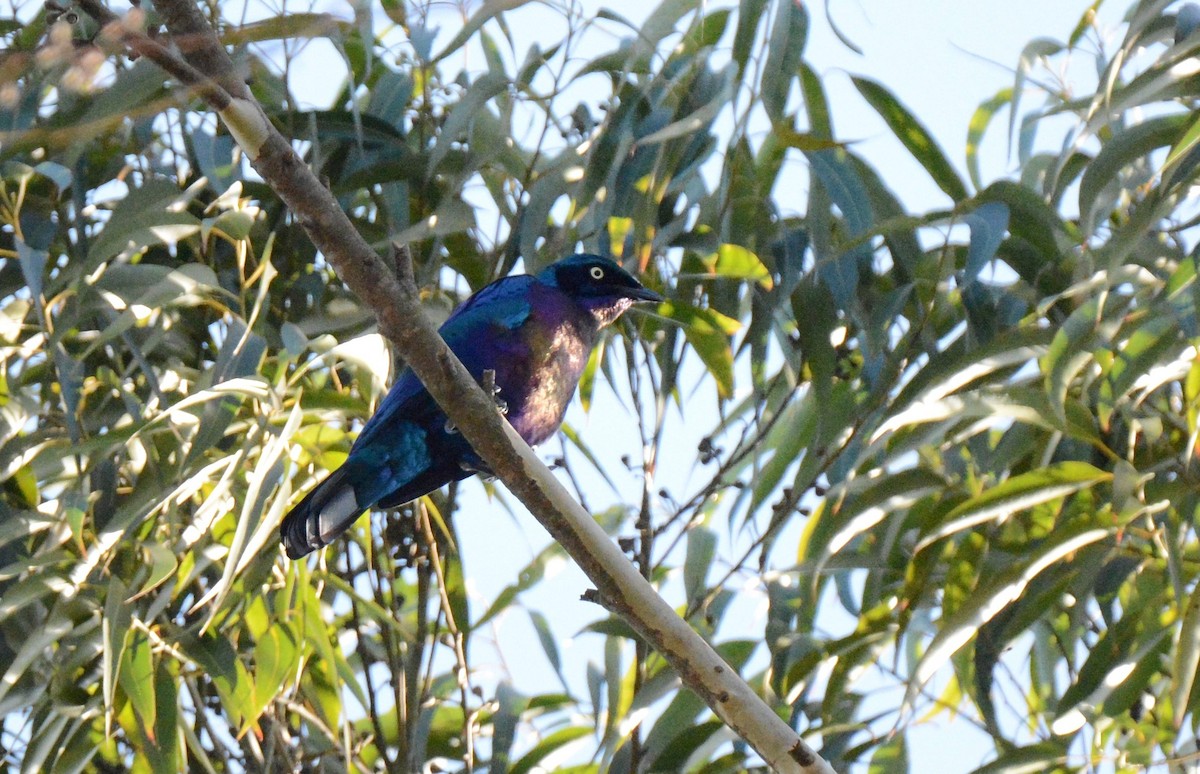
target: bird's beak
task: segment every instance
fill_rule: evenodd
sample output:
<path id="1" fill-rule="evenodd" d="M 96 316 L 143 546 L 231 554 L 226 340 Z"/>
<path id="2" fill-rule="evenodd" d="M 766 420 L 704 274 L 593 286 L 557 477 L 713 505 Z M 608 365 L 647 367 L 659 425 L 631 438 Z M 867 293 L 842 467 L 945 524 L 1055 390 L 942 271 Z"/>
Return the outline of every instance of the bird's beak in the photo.
<path id="1" fill-rule="evenodd" d="M 636 287 L 628 288 L 625 293 L 626 296 L 637 301 L 650 301 L 660 303 L 666 300 L 662 296 L 649 289 L 639 285 Z"/>

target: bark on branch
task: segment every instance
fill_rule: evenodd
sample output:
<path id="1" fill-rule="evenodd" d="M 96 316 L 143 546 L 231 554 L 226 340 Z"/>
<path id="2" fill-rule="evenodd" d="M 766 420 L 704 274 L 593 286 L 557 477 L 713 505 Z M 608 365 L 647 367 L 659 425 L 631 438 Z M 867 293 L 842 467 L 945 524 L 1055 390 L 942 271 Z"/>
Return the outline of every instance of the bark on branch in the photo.
<path id="1" fill-rule="evenodd" d="M 125 24 L 98 0 L 80 0 L 80 7 L 104 25 L 112 37 L 163 68 L 220 114 L 260 175 L 283 200 L 348 287 L 377 315 L 380 330 L 393 344 L 459 430 L 502 481 L 576 561 L 598 589 L 605 605 L 619 614 L 674 667 L 685 684 L 777 771 L 831 774 L 834 770 L 767 706 L 737 674 L 656 592 L 496 410 L 492 399 L 476 384 L 424 314 L 410 273 L 397 273 L 359 235 L 328 189 L 318 181 L 287 140 L 273 126 L 236 73 L 234 65 L 194 0 L 156 0 L 155 6 L 180 53 Z"/>

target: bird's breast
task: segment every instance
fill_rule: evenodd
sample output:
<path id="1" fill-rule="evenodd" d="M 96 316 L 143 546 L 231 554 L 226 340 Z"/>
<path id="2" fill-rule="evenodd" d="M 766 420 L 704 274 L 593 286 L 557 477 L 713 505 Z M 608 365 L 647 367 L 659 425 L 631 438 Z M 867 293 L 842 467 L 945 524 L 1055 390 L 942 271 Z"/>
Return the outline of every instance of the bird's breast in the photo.
<path id="1" fill-rule="evenodd" d="M 545 441 L 557 431 L 584 369 L 595 340 L 595 332 L 583 321 L 563 315 L 533 319 L 525 327 L 523 344 L 528 348 L 529 366 L 520 385 L 499 395 L 509 404 L 508 419 L 520 435 L 533 446 Z"/>

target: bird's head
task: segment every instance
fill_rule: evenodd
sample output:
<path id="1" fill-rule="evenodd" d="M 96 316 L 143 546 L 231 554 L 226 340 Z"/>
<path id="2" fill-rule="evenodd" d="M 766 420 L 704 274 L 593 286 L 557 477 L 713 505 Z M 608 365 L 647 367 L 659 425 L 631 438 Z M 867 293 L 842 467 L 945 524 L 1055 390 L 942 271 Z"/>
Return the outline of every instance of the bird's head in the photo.
<path id="1" fill-rule="evenodd" d="M 542 270 L 537 276 L 541 282 L 555 287 L 591 312 L 599 327 L 607 326 L 636 301 L 649 301 L 660 302 L 664 300 L 660 295 L 646 288 L 634 277 L 611 259 L 589 254 L 577 254 L 556 262 Z"/>

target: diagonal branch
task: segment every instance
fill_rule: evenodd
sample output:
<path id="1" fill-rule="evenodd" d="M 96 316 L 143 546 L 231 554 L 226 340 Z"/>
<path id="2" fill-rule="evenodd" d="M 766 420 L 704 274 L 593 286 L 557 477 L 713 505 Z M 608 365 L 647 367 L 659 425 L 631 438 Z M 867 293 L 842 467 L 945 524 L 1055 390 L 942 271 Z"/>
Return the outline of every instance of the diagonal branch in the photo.
<path id="1" fill-rule="evenodd" d="M 596 586 L 603 605 L 621 616 L 675 668 L 685 684 L 777 771 L 829 774 L 834 770 L 767 706 L 722 658 L 663 601 L 601 529 L 494 408 L 493 400 L 475 383 L 423 313 L 411 272 L 396 273 L 359 235 L 328 189 L 319 182 L 285 138 L 277 131 L 237 76 L 232 62 L 194 0 L 156 0 L 155 6 L 176 43 L 186 41 L 182 56 L 124 23 L 97 0 L 81 0 L 80 5 L 132 50 L 155 62 L 219 113 L 259 174 L 288 206 L 345 283 L 377 316 L 380 328 L 455 425 L 494 472 L 567 551 Z"/>

